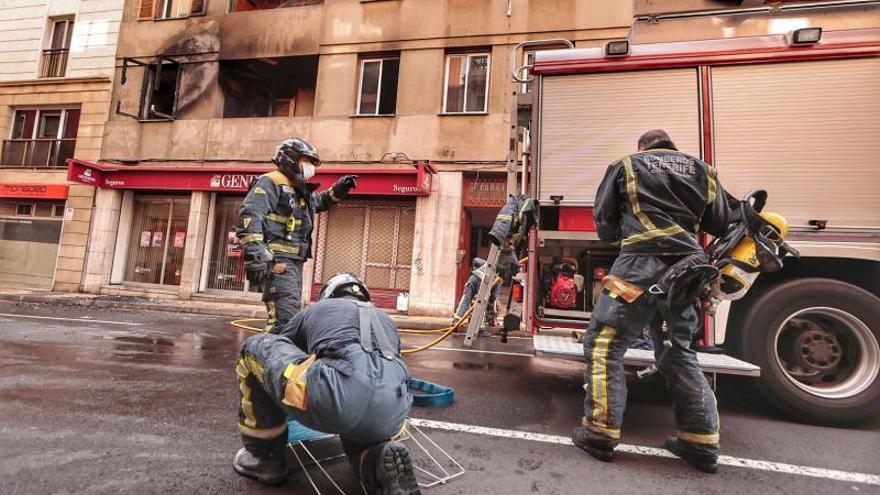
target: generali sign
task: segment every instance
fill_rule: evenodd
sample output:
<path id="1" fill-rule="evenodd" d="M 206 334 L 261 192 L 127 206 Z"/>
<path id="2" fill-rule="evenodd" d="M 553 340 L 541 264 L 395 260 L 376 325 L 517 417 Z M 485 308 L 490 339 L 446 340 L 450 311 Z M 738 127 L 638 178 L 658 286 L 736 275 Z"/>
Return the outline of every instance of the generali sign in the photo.
<path id="1" fill-rule="evenodd" d="M 69 185 L 51 184 L 33 184 L 11 183 L 0 183 L 0 197 L 7 198 L 55 199 L 66 199 L 68 195 Z"/>
<path id="2" fill-rule="evenodd" d="M 275 167 L 250 167 L 244 170 L 216 167 L 179 167 L 99 165 L 71 158 L 68 162 L 68 180 L 101 188 L 141 190 L 184 191 L 246 192 L 251 182 L 266 172 L 273 171 Z M 350 169 L 323 168 L 308 182 L 319 184 L 321 189 L 327 189 L 341 177 L 348 174 L 358 175 L 358 187 L 351 193 L 356 196 L 373 195 L 402 196 L 425 196 L 430 194 L 434 169 L 426 162 L 417 162 L 413 168 L 384 170 L 380 168 Z"/>

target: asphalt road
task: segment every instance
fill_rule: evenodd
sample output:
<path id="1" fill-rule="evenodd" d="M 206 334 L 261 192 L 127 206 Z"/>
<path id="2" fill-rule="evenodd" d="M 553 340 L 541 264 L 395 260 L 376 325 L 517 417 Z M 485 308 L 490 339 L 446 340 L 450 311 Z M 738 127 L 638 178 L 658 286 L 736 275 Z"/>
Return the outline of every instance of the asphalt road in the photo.
<path id="1" fill-rule="evenodd" d="M 236 384 L 233 366 L 238 346 L 249 334 L 231 327 L 224 318 L 145 312 L 106 311 L 48 306 L 19 306 L 0 303 L 0 494 L 134 493 L 313 493 L 302 472 L 294 472 L 282 488 L 266 488 L 233 473 L 230 460 L 240 444 L 236 429 Z M 880 420 L 851 430 L 802 425 L 769 409 L 748 387 L 748 379 L 721 379 L 718 385 L 723 454 L 729 457 L 716 476 L 705 475 L 655 449 L 673 428 L 670 406 L 659 383 L 632 383 L 623 440 L 627 446 L 611 464 L 600 463 L 565 442 L 582 410 L 581 363 L 533 358 L 529 339 L 515 339 L 504 345 L 496 339 L 479 339 L 477 352 L 458 350 L 460 337 L 436 349 L 406 357 L 415 377 L 455 387 L 456 400 L 453 406 L 437 409 L 413 408 L 412 417 L 435 422 L 422 429 L 466 468 L 467 473 L 446 485 L 425 490 L 427 494 L 724 493 L 799 494 L 880 493 Z M 357 493 L 346 462 L 334 462 L 329 471 L 348 493 Z M 324 493 L 335 493 L 315 472 Z M 421 337 L 405 337 L 409 345 L 425 340 Z"/>

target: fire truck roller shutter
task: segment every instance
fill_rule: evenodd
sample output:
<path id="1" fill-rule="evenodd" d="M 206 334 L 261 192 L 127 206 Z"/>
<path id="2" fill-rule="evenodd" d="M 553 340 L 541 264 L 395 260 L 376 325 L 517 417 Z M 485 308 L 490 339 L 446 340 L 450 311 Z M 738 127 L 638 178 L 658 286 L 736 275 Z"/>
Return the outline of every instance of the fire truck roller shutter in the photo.
<path id="1" fill-rule="evenodd" d="M 880 134 L 880 58 L 856 59 L 716 67 L 712 69 L 712 89 L 714 104 L 715 161 L 725 188 L 737 197 L 758 186 L 769 191 L 769 201 L 766 209 L 784 216 L 793 228 L 806 227 L 811 219 L 828 221 L 828 227 L 880 227 L 880 197 L 877 193 L 880 180 L 877 145 Z"/>
<path id="2" fill-rule="evenodd" d="M 676 69 L 548 77 L 543 78 L 540 123 L 540 175 L 538 182 L 540 201 L 547 201 L 553 196 L 563 196 L 562 204 L 591 205 L 607 166 L 628 154 L 635 153 L 638 136 L 651 129 L 665 129 L 680 149 L 694 156 L 701 156 L 699 113 L 698 77 L 696 69 Z"/>

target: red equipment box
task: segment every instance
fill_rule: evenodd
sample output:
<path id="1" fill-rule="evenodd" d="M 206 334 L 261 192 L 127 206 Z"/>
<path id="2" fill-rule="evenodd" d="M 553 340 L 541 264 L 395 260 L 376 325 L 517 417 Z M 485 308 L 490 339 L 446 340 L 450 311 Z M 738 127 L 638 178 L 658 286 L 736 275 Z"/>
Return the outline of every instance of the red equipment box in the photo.
<path id="1" fill-rule="evenodd" d="M 593 218 L 591 207 L 559 207 L 559 214 L 558 231 L 587 231 L 591 232 L 596 230 Z"/>

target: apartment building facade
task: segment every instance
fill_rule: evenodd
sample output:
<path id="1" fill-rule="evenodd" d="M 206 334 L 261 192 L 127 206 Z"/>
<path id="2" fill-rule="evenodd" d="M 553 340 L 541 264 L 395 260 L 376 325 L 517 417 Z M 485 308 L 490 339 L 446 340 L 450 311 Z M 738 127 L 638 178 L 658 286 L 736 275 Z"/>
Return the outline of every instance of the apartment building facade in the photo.
<path id="1" fill-rule="evenodd" d="M 123 0 L 12 0 L 0 6 L 0 191 L 0 283 L 69 291 L 80 290 L 92 209 L 93 187 L 68 184 L 65 161 L 76 156 L 91 159 L 99 158 L 103 129 L 109 110 L 118 29 L 122 16 Z"/>
<path id="2" fill-rule="evenodd" d="M 98 161 L 79 154 L 69 167 L 70 180 L 95 187 L 94 212 L 82 290 L 93 293 L 119 294 L 158 293 L 183 299 L 218 296 L 258 300 L 244 278 L 241 250 L 234 236 L 235 215 L 251 178 L 272 168 L 269 160 L 279 140 L 294 136 L 307 138 L 317 147 L 324 163 L 315 179 L 325 188 L 344 172 L 360 174 L 360 185 L 352 199 L 320 216 L 315 232 L 314 259 L 305 266 L 304 299 L 312 298 L 322 282 L 335 272 L 351 271 L 365 278 L 380 305 L 393 307 L 400 293 L 407 297 L 411 314 L 450 315 L 473 258 L 489 251 L 485 234 L 507 193 L 507 164 L 516 112 L 511 109 L 515 94 L 529 88 L 511 83 L 511 66 L 528 62 L 529 53 L 513 53 L 513 46 L 526 40 L 564 39 L 578 46 L 599 46 L 610 40 L 631 37 L 642 43 L 673 37 L 670 23 L 633 22 L 639 15 L 654 13 L 659 2 L 602 0 L 286 0 L 128 0 L 122 16 L 111 106 Z M 758 34 L 768 26 L 695 19 L 673 29 L 692 38 Z M 664 13 L 739 8 L 740 2 L 681 0 L 662 3 Z"/>

